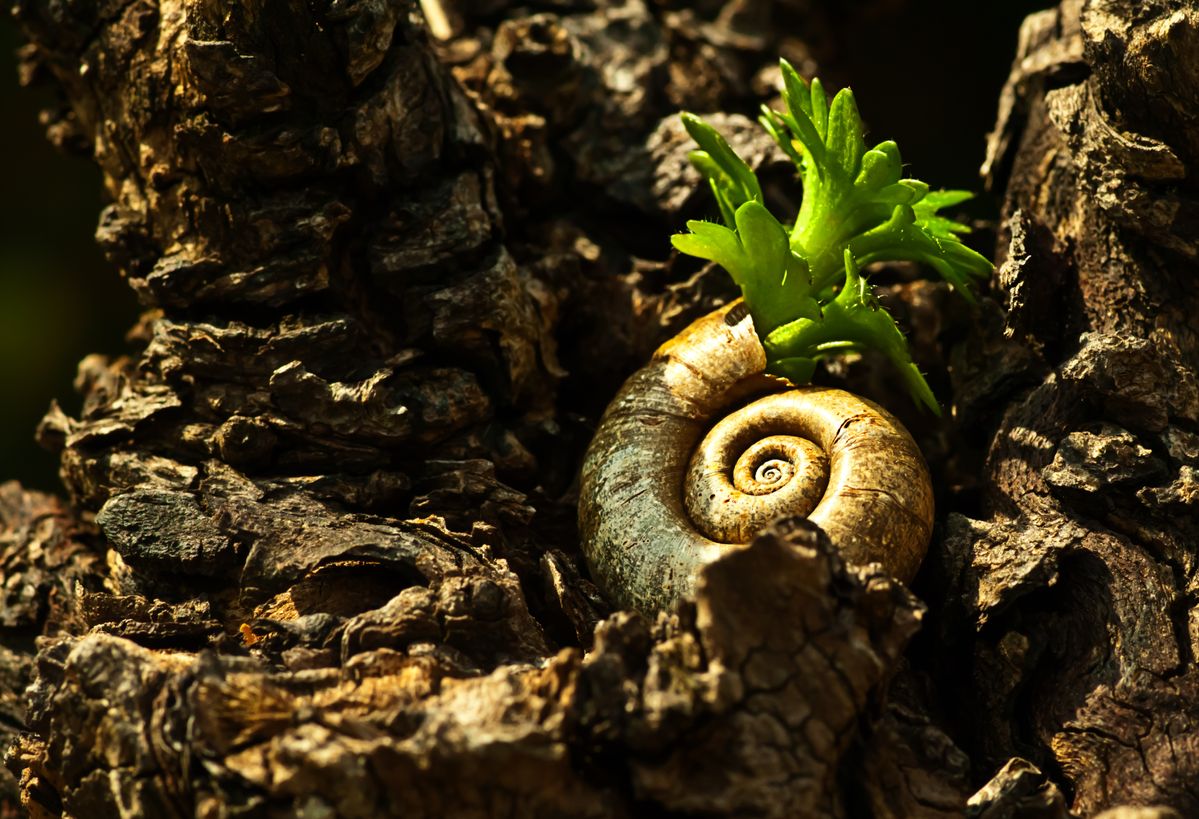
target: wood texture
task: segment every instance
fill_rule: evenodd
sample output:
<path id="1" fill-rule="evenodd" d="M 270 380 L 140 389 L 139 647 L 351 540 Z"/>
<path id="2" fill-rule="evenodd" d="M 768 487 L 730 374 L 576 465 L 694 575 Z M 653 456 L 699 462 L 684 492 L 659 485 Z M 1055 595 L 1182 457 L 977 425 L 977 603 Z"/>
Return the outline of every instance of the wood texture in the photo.
<path id="1" fill-rule="evenodd" d="M 1085 816 L 1121 803 L 1169 804 L 1185 815 L 1199 812 L 1199 682 L 1195 560 L 1199 337 L 1196 333 L 1194 188 L 1187 182 L 1199 162 L 1192 101 L 1199 86 L 1199 13 L 1188 3 L 1069 2 L 1028 19 L 988 153 L 989 182 L 1004 200 L 994 317 L 961 356 L 958 416 L 989 431 L 978 513 L 949 515 L 945 528 L 942 639 L 966 649 L 946 690 L 973 719 L 976 763 L 999 764 L 1009 756 L 1025 756 L 1063 783 L 1073 811 Z"/>
<path id="2" fill-rule="evenodd" d="M 1195 201 L 1199 18 L 1183 1 L 1072 0 L 1028 19 L 991 142 L 986 172 L 1003 204 L 995 291 L 967 321 L 934 318 L 948 296 L 938 284 L 902 279 L 884 294 L 909 324 L 922 367 L 951 366 L 954 424 L 908 423 L 931 463 L 941 511 L 929 558 L 910 591 L 877 572 L 847 568 L 824 533 L 787 519 L 700 574 L 694 601 L 653 622 L 608 608 L 580 568 L 572 481 L 601 408 L 658 344 L 730 295 L 718 270 L 688 268 L 664 256 L 665 236 L 705 206 L 674 111 L 748 110 L 770 94 L 770 65 L 780 53 L 813 70 L 799 33 L 833 25 L 836 17 L 807 2 L 610 3 L 435 0 L 442 40 L 430 39 L 417 3 L 382 0 L 17 0 L 25 81 L 58 88 L 60 103 L 44 115 L 49 139 L 100 164 L 109 200 L 96 236 L 146 307 L 126 357 L 83 360 L 79 418 L 53 408 L 38 435 L 60 454 L 66 500 L 0 487 L 0 729 L 7 741 L 4 810 L 40 816 L 946 816 L 1085 816 L 1132 804 L 1157 817 L 1199 813 L 1195 485 L 1199 451 Z M 790 182 L 767 138 L 736 112 L 712 117 L 779 195 Z M 831 380 L 879 401 L 903 403 L 867 362 L 837 368 Z"/>

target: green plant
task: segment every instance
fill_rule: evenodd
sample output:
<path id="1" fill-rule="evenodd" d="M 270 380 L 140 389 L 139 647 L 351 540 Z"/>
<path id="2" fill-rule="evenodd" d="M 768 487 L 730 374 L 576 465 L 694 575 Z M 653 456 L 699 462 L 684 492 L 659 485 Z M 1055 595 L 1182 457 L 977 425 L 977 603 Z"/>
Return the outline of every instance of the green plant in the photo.
<path id="1" fill-rule="evenodd" d="M 830 102 L 818 78 L 808 85 L 784 59 L 781 63 L 785 112 L 764 107 L 760 122 L 797 166 L 802 186 L 802 204 L 793 223 L 787 227 L 767 209 L 757 177 L 714 128 L 690 113 L 682 114 L 684 125 L 699 147 L 689 158 L 710 184 L 725 223 L 688 221 L 690 232 L 671 237 L 679 251 L 721 264 L 739 286 L 767 355 L 768 371 L 800 384 L 810 382 L 818 360 L 832 354 L 872 348 L 884 353 L 899 369 L 914 399 L 939 415 L 939 408 L 927 383 L 911 359 L 905 337 L 890 314 L 879 305 L 859 266 L 882 260 L 911 260 L 927 263 L 969 300 L 971 285 L 988 277 L 993 264 L 958 239 L 969 227 L 938 213 L 973 196 L 962 190 L 930 191 L 926 183 L 903 177 L 900 153 L 893 140 L 866 149 L 862 121 L 851 90 L 842 88 Z"/>

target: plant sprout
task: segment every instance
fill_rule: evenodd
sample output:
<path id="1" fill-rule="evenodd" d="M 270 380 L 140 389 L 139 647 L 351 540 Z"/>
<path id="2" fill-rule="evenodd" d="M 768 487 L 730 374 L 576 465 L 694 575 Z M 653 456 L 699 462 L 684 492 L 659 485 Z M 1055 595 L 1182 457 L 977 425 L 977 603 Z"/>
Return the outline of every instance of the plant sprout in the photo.
<path id="1" fill-rule="evenodd" d="M 897 143 L 887 140 L 867 150 L 861 118 L 851 89 L 841 89 L 830 102 L 818 78 L 807 85 L 790 64 L 781 59 L 785 112 L 762 106 L 761 123 L 797 167 L 802 185 L 802 204 L 793 223 L 785 225 L 766 208 L 758 178 L 715 129 L 691 113 L 682 114 L 683 125 L 699 147 L 688 158 L 710 184 L 725 224 L 689 220 L 689 233 L 673 235 L 672 244 L 683 253 L 716 262 L 727 270 L 741 291 L 767 355 L 767 371 L 802 385 L 811 380 L 818 360 L 833 354 L 873 349 L 883 353 L 898 368 L 914 400 L 938 414 L 940 410 L 928 384 L 911 359 L 905 337 L 890 314 L 880 306 L 859 267 L 881 260 L 911 260 L 928 264 L 970 301 L 972 284 L 986 279 L 993 268 L 991 262 L 959 240 L 970 228 L 938 213 L 973 196 L 962 190 L 931 191 L 926 183 L 903 176 Z"/>

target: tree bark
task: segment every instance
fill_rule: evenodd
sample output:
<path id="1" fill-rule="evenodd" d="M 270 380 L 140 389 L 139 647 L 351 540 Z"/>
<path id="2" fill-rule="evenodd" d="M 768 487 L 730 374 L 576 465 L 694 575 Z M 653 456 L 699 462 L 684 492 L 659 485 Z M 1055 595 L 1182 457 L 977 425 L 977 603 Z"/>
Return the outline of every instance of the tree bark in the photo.
<path id="1" fill-rule="evenodd" d="M 665 237 L 705 204 L 674 111 L 740 109 L 768 95 L 778 53 L 812 71 L 811 54 L 789 33 L 835 24 L 806 3 L 543 2 L 534 9 L 487 2 L 364 0 L 124 0 L 100 3 L 17 0 L 26 80 L 56 83 L 64 104 L 46 118 L 52 141 L 95 155 L 111 198 L 96 235 L 146 307 L 129 357 L 85 359 L 77 382 L 86 399 L 79 419 L 53 408 L 38 435 L 60 453 L 67 501 L 0 486 L 0 658 L 7 808 L 41 816 L 941 816 L 1088 816 L 1122 805 L 1152 806 L 1145 817 L 1199 814 L 1199 594 L 1195 574 L 1199 410 L 1194 171 L 1199 165 L 1199 14 L 1182 2 L 1068 1 L 1028 19 L 983 170 L 1002 203 L 997 277 L 974 317 L 944 322 L 932 309 L 953 299 L 942 285 L 901 276 L 885 293 L 912 328 L 916 356 L 953 395 L 950 425 L 907 416 L 939 482 L 939 532 L 912 592 L 874 566 L 848 567 L 823 532 L 802 520 L 782 520 L 703 572 L 695 598 L 653 622 L 609 607 L 585 576 L 575 533 L 575 473 L 596 419 L 623 379 L 662 340 L 731 295 L 722 273 L 666 257 Z M 769 139 L 740 113 L 713 116 L 779 197 L 787 174 Z M 901 393 L 864 361 L 829 375 L 879 401 Z"/>
<path id="2" fill-rule="evenodd" d="M 1066 2 L 1025 22 L 1015 69 L 1004 93 L 984 170 L 1003 198 L 997 302 L 989 327 L 962 356 L 959 417 L 991 431 L 980 489 L 980 515 L 950 515 L 941 557 L 945 582 L 943 638 L 970 648 L 955 669 L 959 706 L 974 715 L 975 763 L 994 764 L 1014 754 L 1030 758 L 1066 788 L 1073 810 L 1085 816 L 1121 802 L 1170 805 L 1187 815 L 1199 812 L 1199 625 L 1195 563 L 1199 337 L 1195 334 L 1196 203 L 1192 181 L 1199 158 L 1194 101 L 1199 85 L 1199 12 L 1187 4 L 1111 2 Z"/>

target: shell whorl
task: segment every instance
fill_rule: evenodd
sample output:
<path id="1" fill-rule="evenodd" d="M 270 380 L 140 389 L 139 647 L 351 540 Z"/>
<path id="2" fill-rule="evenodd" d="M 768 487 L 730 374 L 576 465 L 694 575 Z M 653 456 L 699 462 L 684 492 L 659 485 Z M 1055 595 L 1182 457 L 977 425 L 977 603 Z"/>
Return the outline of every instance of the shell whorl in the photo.
<path id="1" fill-rule="evenodd" d="M 738 301 L 697 321 L 657 351 L 649 364 L 630 377 L 606 411 L 583 463 L 579 513 L 582 546 L 594 578 L 614 603 L 648 612 L 662 609 L 691 590 L 700 567 L 728 549 L 747 543 L 758 530 L 782 515 L 804 515 L 824 529 L 852 563 L 878 562 L 905 582 L 916 573 L 931 534 L 934 501 L 926 465 L 910 435 L 894 417 L 871 402 L 841 390 L 795 386 L 764 375 L 766 357 L 744 307 Z"/>

